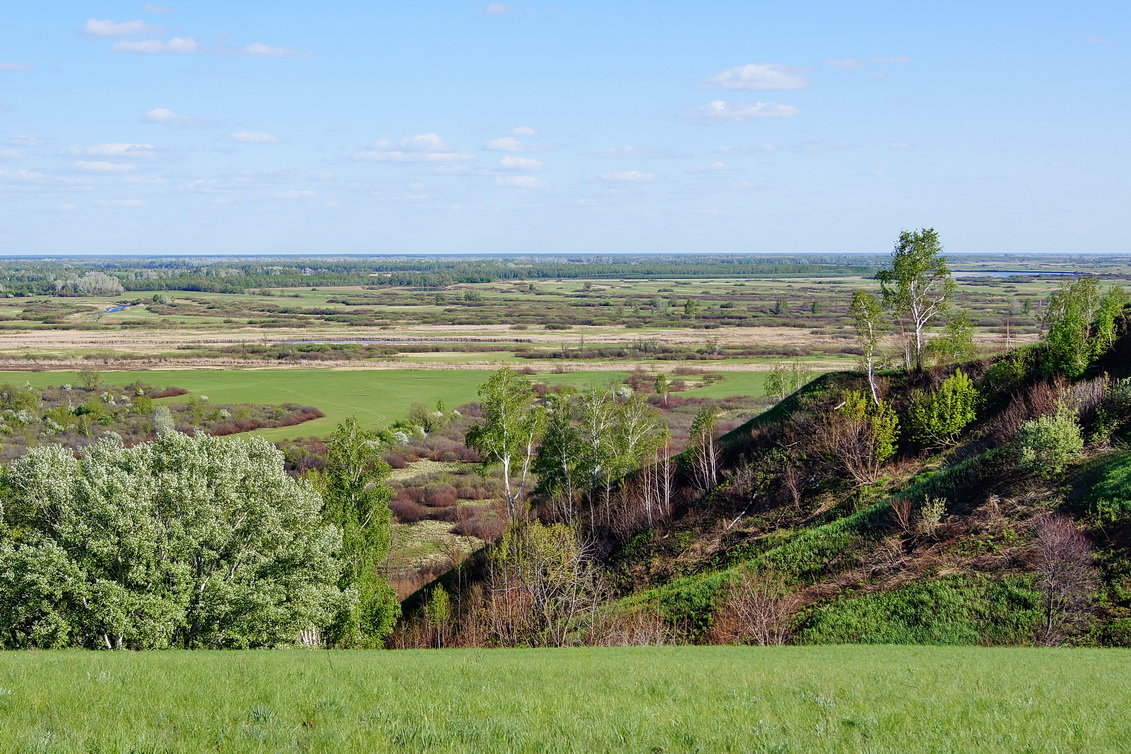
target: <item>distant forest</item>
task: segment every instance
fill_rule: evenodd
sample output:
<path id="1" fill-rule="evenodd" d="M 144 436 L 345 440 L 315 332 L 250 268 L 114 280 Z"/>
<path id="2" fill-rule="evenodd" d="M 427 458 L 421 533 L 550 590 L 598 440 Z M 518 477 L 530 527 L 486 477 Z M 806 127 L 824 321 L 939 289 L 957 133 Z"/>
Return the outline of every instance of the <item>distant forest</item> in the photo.
<path id="1" fill-rule="evenodd" d="M 261 288 L 338 286 L 342 285 L 440 287 L 460 283 L 486 283 L 499 280 L 548 279 L 618 279 L 744 277 L 871 276 L 883 266 L 888 256 L 876 254 L 812 254 L 766 255 L 713 254 L 707 255 L 546 255 L 512 256 L 227 257 L 73 257 L 12 259 L 0 261 L 0 296 L 54 295 L 60 296 L 114 294 L 125 291 L 169 290 L 232 293 Z M 1041 263 L 1102 265 L 1106 258 L 1063 255 L 1041 255 Z M 1012 255 L 968 255 L 954 261 L 1017 263 L 1024 257 Z"/>

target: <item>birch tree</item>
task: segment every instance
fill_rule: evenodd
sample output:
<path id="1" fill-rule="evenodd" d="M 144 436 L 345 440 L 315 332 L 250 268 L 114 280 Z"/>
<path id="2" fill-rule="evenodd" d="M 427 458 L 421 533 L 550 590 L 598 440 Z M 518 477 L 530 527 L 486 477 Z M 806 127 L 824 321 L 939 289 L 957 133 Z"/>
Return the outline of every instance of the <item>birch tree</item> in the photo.
<path id="1" fill-rule="evenodd" d="M 866 374 L 873 404 L 878 406 L 880 401 L 876 384 L 875 369 L 879 351 L 879 343 L 884 327 L 884 322 L 882 306 L 875 296 L 866 290 L 861 289 L 854 292 L 850 309 L 861 350 L 861 364 Z"/>
<path id="2" fill-rule="evenodd" d="M 891 257 L 891 268 L 879 272 L 876 277 L 881 283 L 883 301 L 893 310 L 906 337 L 905 362 L 908 369 L 922 370 L 926 333 L 932 322 L 944 314 L 955 285 L 942 251 L 937 231 L 930 228 L 901 232 Z"/>
<path id="3" fill-rule="evenodd" d="M 519 501 L 524 495 L 530 479 L 531 466 L 535 456 L 535 449 L 545 424 L 545 414 L 534 402 L 534 392 L 531 385 L 510 368 L 504 367 L 496 372 L 479 388 L 480 404 L 485 416 L 484 422 L 471 428 L 467 434 L 467 444 L 482 454 L 488 463 L 501 465 L 505 497 L 509 519 L 513 522 L 519 515 Z"/>

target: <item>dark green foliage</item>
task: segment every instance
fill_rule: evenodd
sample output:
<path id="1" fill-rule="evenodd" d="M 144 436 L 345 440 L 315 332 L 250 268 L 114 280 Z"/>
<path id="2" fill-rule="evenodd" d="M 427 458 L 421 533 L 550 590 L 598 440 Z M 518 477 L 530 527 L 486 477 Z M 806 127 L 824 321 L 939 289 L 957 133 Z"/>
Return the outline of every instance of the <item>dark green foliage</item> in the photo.
<path id="1" fill-rule="evenodd" d="M 1031 578 L 1017 577 L 997 578 L 975 575 L 966 575 L 910 584 L 894 591 L 852 597 L 817 608 L 806 617 L 796 640 L 804 643 L 833 644 L 849 643 L 958 645 L 963 644 L 1001 645 L 1032 643 L 1035 628 L 1042 615 L 1040 594 L 1035 590 Z"/>

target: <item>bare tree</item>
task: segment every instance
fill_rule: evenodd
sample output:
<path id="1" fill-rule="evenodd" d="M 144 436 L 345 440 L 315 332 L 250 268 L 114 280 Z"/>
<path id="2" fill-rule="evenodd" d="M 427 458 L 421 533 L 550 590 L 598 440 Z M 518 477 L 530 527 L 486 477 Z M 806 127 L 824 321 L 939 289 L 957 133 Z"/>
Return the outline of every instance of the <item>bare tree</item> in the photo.
<path id="1" fill-rule="evenodd" d="M 784 644 L 791 634 L 793 627 L 793 620 L 801 605 L 799 598 L 784 588 L 779 580 L 765 574 L 747 574 L 729 586 L 725 600 L 716 615 L 712 629 L 712 639 L 720 643 L 733 643 L 752 644 L 764 646 Z"/>
<path id="2" fill-rule="evenodd" d="M 1038 579 L 1037 583 L 1044 597 L 1044 615 L 1040 638 L 1043 643 L 1050 646 L 1062 644 L 1071 633 L 1085 623 L 1092 606 L 1099 582 L 1098 575 L 1094 562 L 1094 548 L 1068 517 L 1054 513 L 1041 517 L 1036 524 L 1036 536 L 1032 556 Z"/>

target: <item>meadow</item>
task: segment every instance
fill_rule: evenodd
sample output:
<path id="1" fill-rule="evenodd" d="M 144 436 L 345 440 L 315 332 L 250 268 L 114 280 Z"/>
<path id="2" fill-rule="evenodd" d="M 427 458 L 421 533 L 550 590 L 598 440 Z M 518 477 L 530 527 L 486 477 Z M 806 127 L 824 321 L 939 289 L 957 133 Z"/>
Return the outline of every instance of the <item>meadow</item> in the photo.
<path id="1" fill-rule="evenodd" d="M 1131 651 L 900 647 L 735 647 L 731 646 L 499 650 L 168 652 L 11 652 L 0 655 L 0 750 L 11 752 L 166 751 L 634 751 L 988 751 L 1073 752 L 1122 750 L 1130 739 Z"/>

